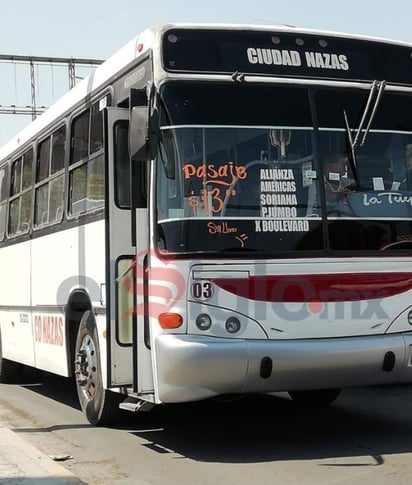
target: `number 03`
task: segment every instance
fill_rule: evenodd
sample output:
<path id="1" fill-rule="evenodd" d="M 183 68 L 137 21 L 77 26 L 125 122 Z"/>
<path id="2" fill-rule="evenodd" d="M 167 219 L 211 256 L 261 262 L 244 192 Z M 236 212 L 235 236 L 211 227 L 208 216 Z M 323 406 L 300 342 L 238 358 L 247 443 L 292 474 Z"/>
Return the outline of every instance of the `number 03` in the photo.
<path id="1" fill-rule="evenodd" d="M 206 300 L 210 299 L 213 295 L 213 288 L 211 283 L 207 281 L 195 281 L 192 285 L 192 297 L 196 299 L 205 300 Z"/>

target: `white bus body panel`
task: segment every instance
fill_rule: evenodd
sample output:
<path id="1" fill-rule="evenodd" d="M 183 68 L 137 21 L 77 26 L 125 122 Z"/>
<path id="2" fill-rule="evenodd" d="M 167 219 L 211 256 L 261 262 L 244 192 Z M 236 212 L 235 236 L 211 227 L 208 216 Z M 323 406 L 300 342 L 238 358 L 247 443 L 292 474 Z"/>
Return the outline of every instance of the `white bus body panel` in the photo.
<path id="1" fill-rule="evenodd" d="M 95 310 L 100 309 L 103 313 L 105 309 L 101 304 L 101 287 L 105 280 L 105 244 L 104 219 L 81 226 L 77 226 L 3 248 L 0 254 L 0 264 L 10 277 L 0 279 L 0 290 L 3 302 L 0 320 L 1 326 L 3 357 L 65 376 L 69 375 L 66 336 L 65 307 L 73 290 L 82 289 L 88 295 Z M 103 329 L 99 333 L 99 340 L 102 340 Z M 100 327 L 106 326 L 101 322 Z"/>
<path id="2" fill-rule="evenodd" d="M 393 295 L 374 300 L 362 299 L 363 290 L 350 301 L 322 301 L 322 311 L 311 311 L 307 301 L 288 303 L 265 301 L 243 298 L 214 284 L 219 278 L 236 279 L 257 276 L 287 275 L 296 276 L 316 274 L 360 274 L 375 273 L 378 261 L 371 258 L 355 258 L 351 261 L 322 260 L 321 264 L 312 260 L 273 262 L 207 262 L 189 267 L 190 263 L 176 260 L 168 265 L 182 275 L 186 274 L 187 288 L 181 292 L 180 299 L 172 304 L 170 310 L 187 316 L 181 329 L 163 332 L 153 318 L 152 337 L 154 351 L 156 392 L 157 402 L 179 402 L 202 399 L 222 394 L 233 393 L 268 392 L 402 382 L 412 380 L 412 328 L 408 320 L 408 314 L 411 310 L 412 290 L 403 290 Z M 379 259 L 379 271 L 383 274 L 404 273 L 406 282 L 410 277 L 407 258 Z M 211 281 L 213 288 L 212 296 L 205 301 L 193 296 L 193 284 Z M 206 331 L 199 330 L 194 322 L 200 313 L 207 313 L 212 319 L 212 327 Z M 229 335 L 224 323 L 230 317 L 237 317 L 242 325 L 238 333 Z M 268 376 L 261 375 L 265 359 L 270 359 L 273 368 Z M 394 367 L 388 370 L 383 363 L 388 354 L 394 358 Z M 361 313 L 356 319 L 353 315 L 360 309 Z"/>
<path id="3" fill-rule="evenodd" d="M 198 280 L 211 280 L 213 287 L 213 296 L 207 301 L 190 297 L 188 309 L 190 323 L 188 332 L 202 334 L 194 324 L 194 316 L 203 311 L 209 312 L 218 321 L 223 321 L 231 314 L 237 314 L 248 322 L 235 338 L 264 338 L 282 340 L 293 339 L 330 338 L 369 335 L 379 335 L 387 332 L 396 321 L 396 331 L 408 332 L 412 330 L 405 312 L 412 304 L 412 289 L 398 292 L 390 296 L 379 297 L 380 280 L 377 275 L 375 297 L 368 296 L 368 288 L 356 288 L 356 280 L 351 290 L 339 289 L 331 289 L 325 295 L 327 299 L 314 303 L 309 300 L 313 296 L 309 291 L 306 300 L 296 302 L 264 301 L 263 295 L 258 299 L 248 298 L 239 294 L 236 290 L 228 291 L 212 283 L 222 278 L 232 278 L 235 286 L 240 279 L 247 282 L 248 278 L 283 275 L 291 276 L 289 288 L 281 288 L 281 293 L 294 286 L 300 288 L 303 295 L 306 286 L 311 287 L 310 275 L 337 275 L 337 281 L 340 275 L 352 275 L 355 281 L 357 275 L 378 274 L 404 274 L 406 280 L 411 277 L 406 259 L 380 260 L 353 258 L 353 261 L 320 260 L 314 261 L 295 261 L 264 262 L 256 261 L 251 264 L 226 263 L 222 265 L 213 264 L 193 265 L 189 286 Z M 215 327 L 216 336 L 228 336 L 226 331 Z M 336 298 L 340 290 L 345 299 Z M 254 333 L 250 328 L 254 321 Z"/>
<path id="4" fill-rule="evenodd" d="M 30 311 L 31 301 L 31 292 L 30 283 L 31 279 L 30 268 L 30 262 L 31 242 L 28 240 L 16 245 L 4 247 L 0 252 L 0 265 L 2 276 L 0 280 L 0 320 L 3 358 L 16 360 L 32 367 L 35 363 L 33 342 L 34 338 Z"/>
<path id="5" fill-rule="evenodd" d="M 34 322 L 41 321 L 41 326 L 37 330 L 35 342 L 36 367 L 63 375 L 69 375 L 68 362 L 66 351 L 69 347 L 66 341 L 67 334 L 64 309 L 72 292 L 78 289 L 84 290 L 95 308 L 100 306 L 100 286 L 105 280 L 105 257 L 104 220 L 99 220 L 85 225 L 77 226 L 39 238 L 34 238 L 32 242 L 32 270 Z M 48 334 L 55 325 L 53 318 L 61 319 L 63 323 L 62 334 L 64 339 L 56 338 L 50 338 Z M 55 312 L 50 314 L 46 311 L 48 306 Z"/>

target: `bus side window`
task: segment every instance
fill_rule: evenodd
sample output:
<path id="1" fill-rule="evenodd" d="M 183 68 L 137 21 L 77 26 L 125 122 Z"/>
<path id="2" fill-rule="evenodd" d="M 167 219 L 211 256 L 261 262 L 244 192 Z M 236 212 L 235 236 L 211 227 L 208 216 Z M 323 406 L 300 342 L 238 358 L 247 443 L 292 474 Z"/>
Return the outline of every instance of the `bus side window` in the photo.
<path id="1" fill-rule="evenodd" d="M 131 171 L 128 147 L 128 121 L 122 120 L 115 123 L 115 200 L 117 205 L 121 208 L 130 208 L 131 203 L 130 198 L 130 190 L 131 188 L 130 183 Z"/>
<path id="2" fill-rule="evenodd" d="M 102 113 L 99 109 L 98 103 L 95 103 L 90 110 L 90 138 L 89 151 L 90 155 L 100 151 L 103 149 L 103 118 Z"/>
<path id="3" fill-rule="evenodd" d="M 104 206 L 104 164 L 103 141 L 103 120 L 102 113 L 99 109 L 99 103 L 97 102 L 78 116 L 72 121 L 71 132 L 69 178 L 69 192 L 70 196 L 69 205 L 69 213 L 75 215 L 100 209 Z"/>
<path id="4" fill-rule="evenodd" d="M 50 136 L 41 142 L 38 147 L 37 154 L 36 190 L 35 195 L 35 226 L 40 226 L 61 220 L 63 212 L 64 194 L 64 171 L 65 149 L 66 127 L 63 125 Z"/>
<path id="5" fill-rule="evenodd" d="M 31 219 L 32 168 L 33 160 L 33 149 L 31 148 L 19 158 L 12 163 L 11 176 L 11 184 L 9 208 L 8 235 L 12 236 L 28 232 L 30 227 Z"/>
<path id="6" fill-rule="evenodd" d="M 74 120 L 72 124 L 71 139 L 70 164 L 73 164 L 88 157 L 88 143 L 89 121 L 89 109 Z"/>
<path id="7" fill-rule="evenodd" d="M 6 165 L 0 169 L 0 241 L 4 240 L 6 228 L 7 201 L 8 166 Z"/>

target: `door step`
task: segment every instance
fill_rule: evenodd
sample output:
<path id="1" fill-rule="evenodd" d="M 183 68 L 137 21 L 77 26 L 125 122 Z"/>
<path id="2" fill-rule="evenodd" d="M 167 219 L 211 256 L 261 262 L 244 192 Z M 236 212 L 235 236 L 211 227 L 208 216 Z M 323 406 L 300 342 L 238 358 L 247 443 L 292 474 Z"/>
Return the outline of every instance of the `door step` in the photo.
<path id="1" fill-rule="evenodd" d="M 153 402 L 147 401 L 145 400 L 132 397 L 127 397 L 126 400 L 119 404 L 119 408 L 123 410 L 126 410 L 132 412 L 146 412 L 151 410 L 155 405 Z"/>

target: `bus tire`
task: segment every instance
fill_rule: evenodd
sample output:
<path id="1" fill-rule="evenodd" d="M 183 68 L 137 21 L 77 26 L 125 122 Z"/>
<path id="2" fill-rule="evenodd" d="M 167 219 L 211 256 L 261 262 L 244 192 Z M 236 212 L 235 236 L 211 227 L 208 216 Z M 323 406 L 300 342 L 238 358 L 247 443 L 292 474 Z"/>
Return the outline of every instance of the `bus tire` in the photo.
<path id="1" fill-rule="evenodd" d="M 330 404 L 336 400 L 340 393 L 342 389 L 321 389 L 319 390 L 313 390 L 291 391 L 287 392 L 292 399 L 292 400 L 299 404 L 310 406 L 325 406 Z"/>
<path id="2" fill-rule="evenodd" d="M 19 363 L 3 358 L 2 349 L 1 338 L 0 334 L 0 383 L 10 384 L 11 383 L 19 383 L 21 379 L 23 366 Z"/>
<path id="3" fill-rule="evenodd" d="M 88 421 L 94 425 L 102 425 L 113 424 L 117 420 L 119 413 L 119 405 L 121 401 L 121 396 L 108 390 L 104 389 L 103 384 L 101 370 L 101 358 L 98 339 L 97 330 L 94 317 L 91 311 L 84 312 L 77 334 L 75 349 L 75 369 L 76 385 L 80 406 Z"/>

